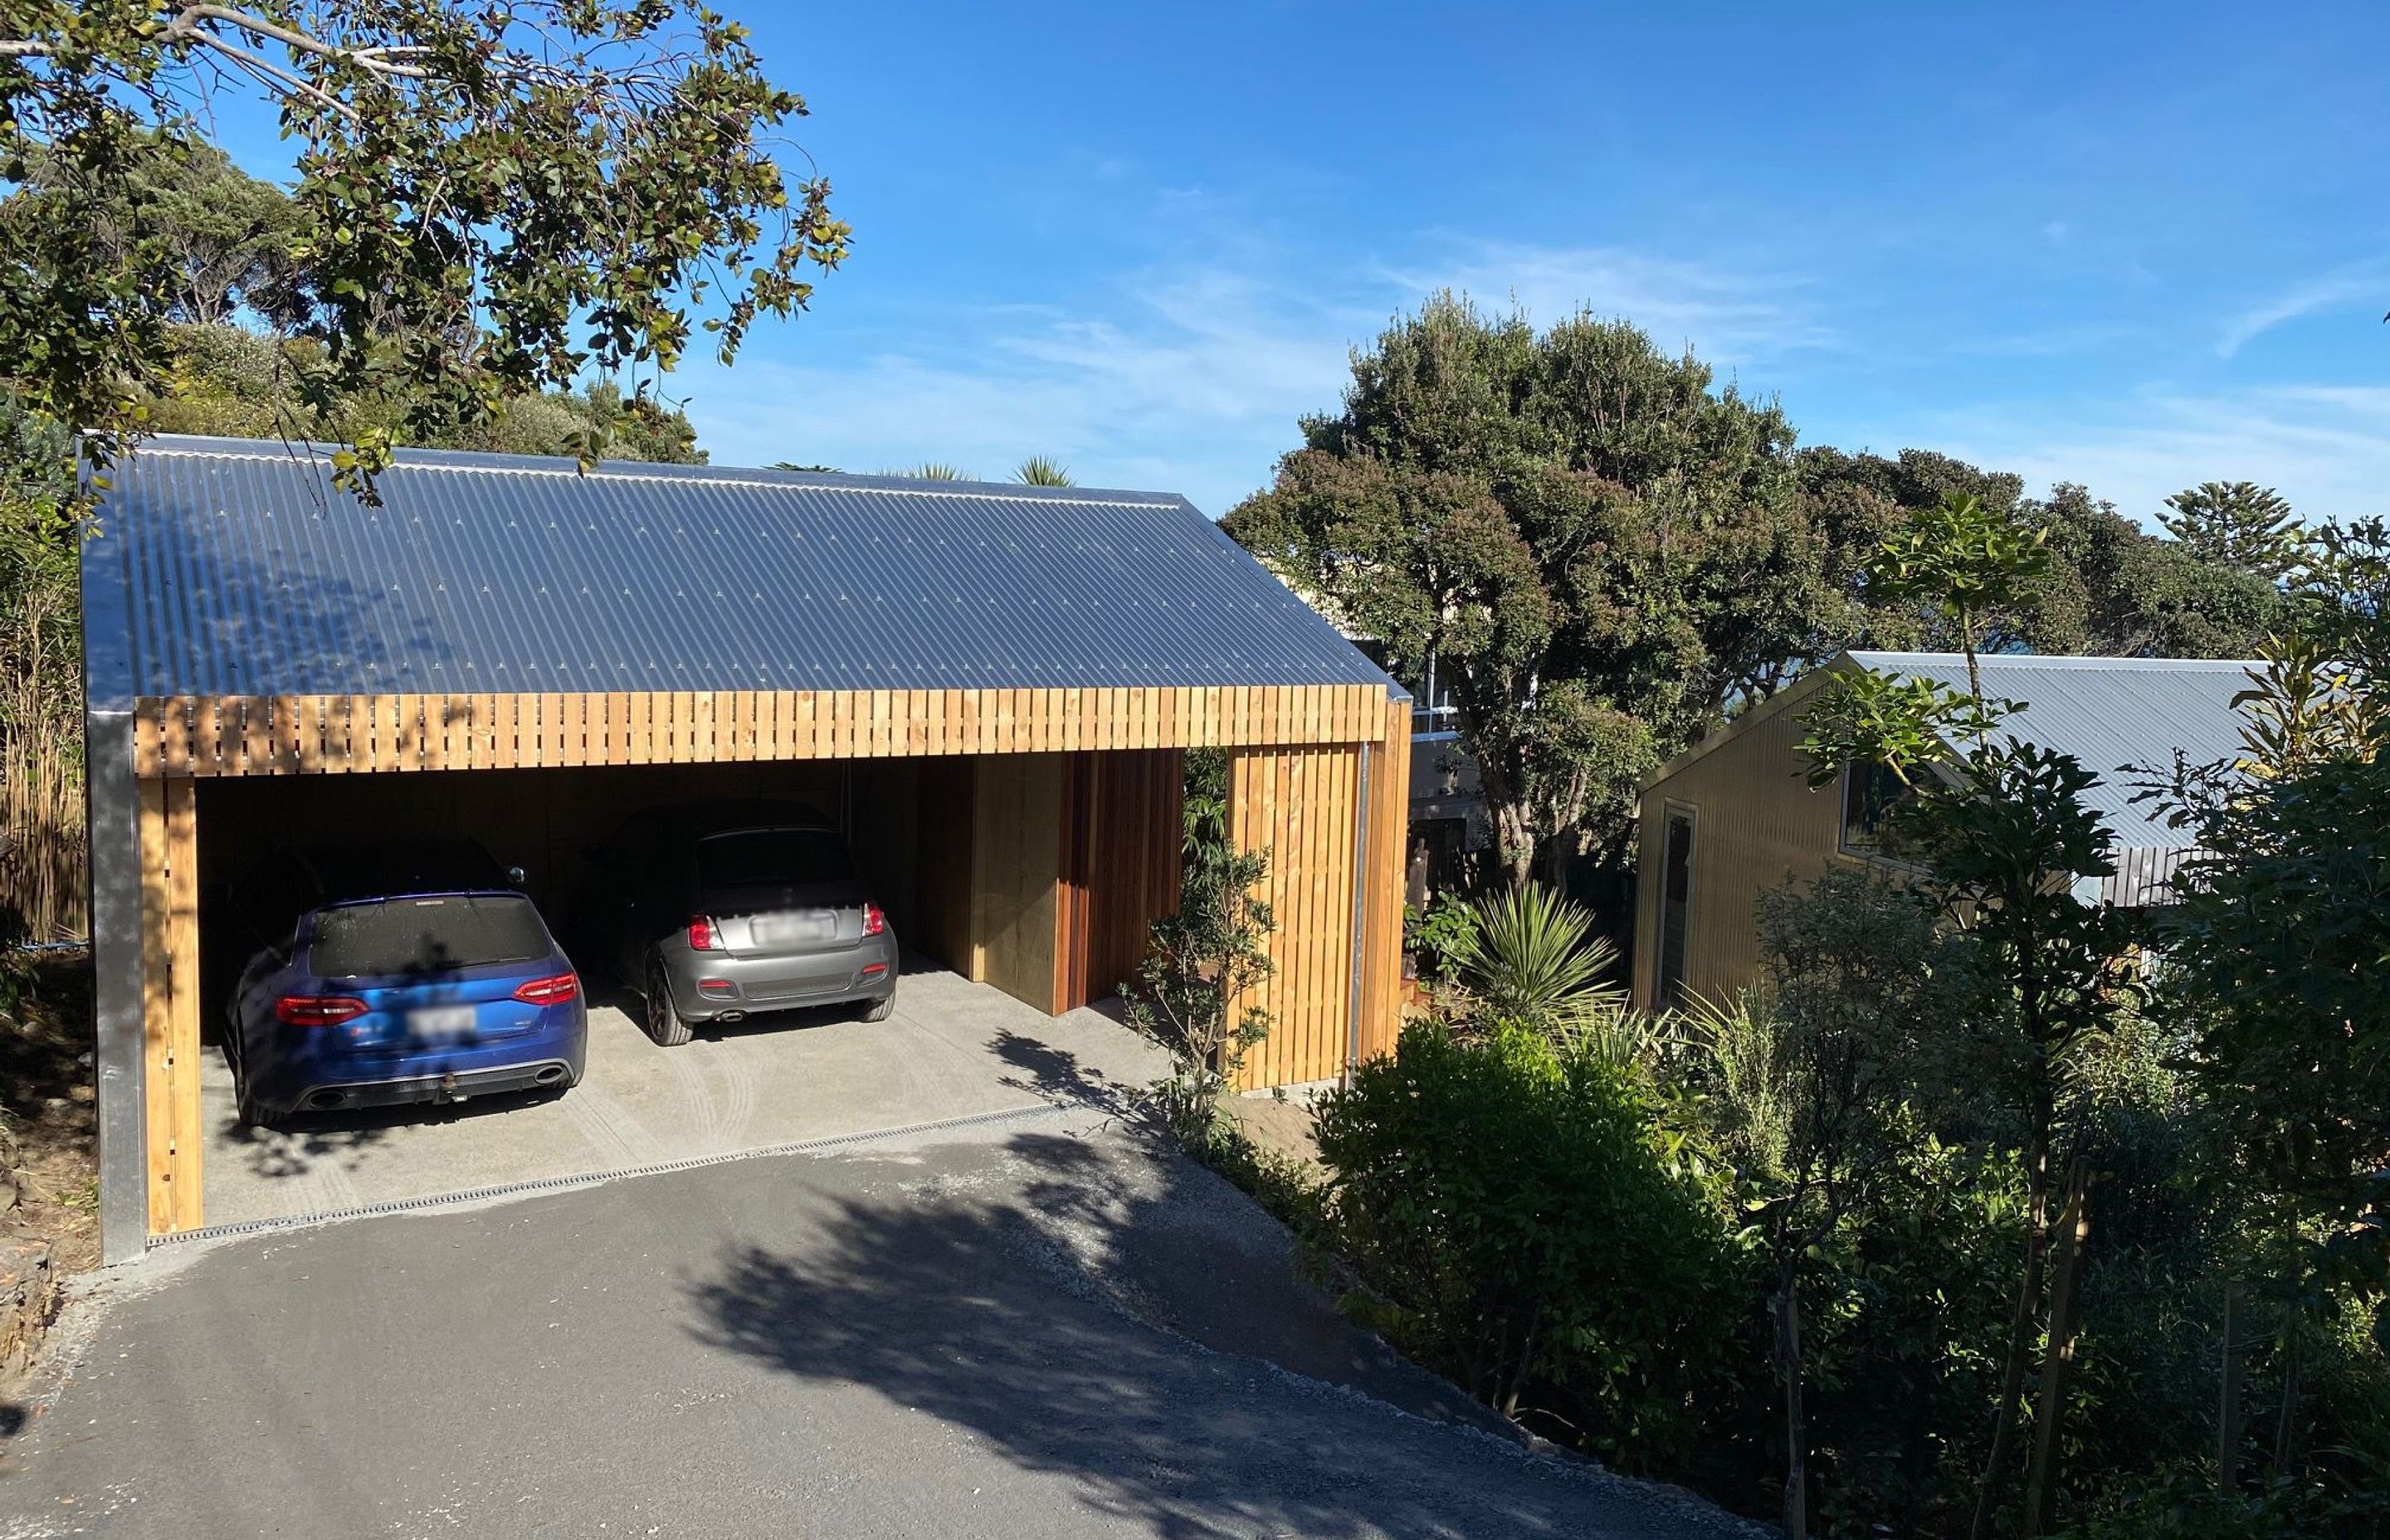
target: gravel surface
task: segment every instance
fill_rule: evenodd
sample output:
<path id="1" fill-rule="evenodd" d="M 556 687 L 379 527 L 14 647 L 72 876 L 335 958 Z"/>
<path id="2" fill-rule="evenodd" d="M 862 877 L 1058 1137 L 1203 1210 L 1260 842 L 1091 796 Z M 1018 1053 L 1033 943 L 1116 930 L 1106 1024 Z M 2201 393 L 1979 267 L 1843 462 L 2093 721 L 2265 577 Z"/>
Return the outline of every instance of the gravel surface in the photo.
<path id="1" fill-rule="evenodd" d="M 1292 1272 L 1285 1234 L 1232 1188 L 1136 1133 L 1088 1115 L 927 1144 L 752 1160 L 521 1200 L 170 1249 L 136 1269 L 96 1276 L 58 1334 L 60 1382 L 9 1418 L 23 1428 L 0 1448 L 0 1540 L 90 1534 L 129 1537 L 530 1535 L 1199 1537 L 1695 1536 L 1764 1534 L 1680 1493 L 1530 1453 L 1499 1423 L 1344 1323 Z"/>

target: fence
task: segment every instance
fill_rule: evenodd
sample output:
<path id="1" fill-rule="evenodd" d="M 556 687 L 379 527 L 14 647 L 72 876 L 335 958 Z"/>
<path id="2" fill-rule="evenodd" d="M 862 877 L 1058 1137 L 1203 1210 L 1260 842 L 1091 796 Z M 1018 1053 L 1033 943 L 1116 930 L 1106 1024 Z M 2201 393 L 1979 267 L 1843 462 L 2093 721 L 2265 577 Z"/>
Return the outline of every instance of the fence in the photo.
<path id="1" fill-rule="evenodd" d="M 38 943 L 80 938 L 87 934 L 87 839 L 81 742 L 61 727 L 37 727 L 31 731 L 0 735 L 0 934 L 14 918 L 22 930 L 14 939 Z"/>

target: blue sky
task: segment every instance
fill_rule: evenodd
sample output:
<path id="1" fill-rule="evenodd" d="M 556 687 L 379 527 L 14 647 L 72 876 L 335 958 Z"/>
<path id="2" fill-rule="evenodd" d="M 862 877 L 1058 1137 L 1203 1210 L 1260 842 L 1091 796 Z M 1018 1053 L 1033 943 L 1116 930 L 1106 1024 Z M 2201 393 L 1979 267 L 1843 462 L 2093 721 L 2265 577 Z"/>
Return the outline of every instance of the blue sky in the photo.
<path id="1" fill-rule="evenodd" d="M 718 464 L 813 460 L 861 470 L 936 457 L 996 477 L 1031 452 L 1058 456 L 1086 483 L 1179 489 L 1216 514 L 1265 481 L 1303 413 L 1334 406 L 1350 347 L 1443 285 L 1552 321 L 1583 303 L 1694 349 L 1749 391 L 1779 394 L 1805 443 L 1941 449 L 2047 482 L 2074 479 L 2146 519 L 2168 491 L 2207 478 L 2272 481 L 2311 515 L 2379 511 L 2390 504 L 2390 9 L 2371 5 L 1478 6 L 1279 5 L 784 6 L 714 0 L 751 23 L 773 74 L 813 105 L 798 134 L 857 231 L 850 265 L 822 281 L 812 314 L 758 334 L 732 375 L 695 366 L 672 379 Z"/>

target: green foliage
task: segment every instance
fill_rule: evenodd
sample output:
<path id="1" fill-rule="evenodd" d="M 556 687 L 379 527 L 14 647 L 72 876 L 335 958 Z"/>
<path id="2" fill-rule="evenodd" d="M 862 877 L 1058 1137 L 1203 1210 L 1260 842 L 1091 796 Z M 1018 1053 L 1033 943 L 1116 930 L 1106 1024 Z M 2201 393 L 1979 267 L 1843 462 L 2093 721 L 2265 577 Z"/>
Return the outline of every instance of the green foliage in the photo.
<path id="1" fill-rule="evenodd" d="M 1600 1025 L 1619 1016 L 1625 1008 L 1628 992 L 1612 977 L 1620 959 L 1614 944 L 1591 933 L 1591 920 L 1585 909 L 1532 881 L 1474 902 L 1472 925 L 1458 938 L 1451 956 L 1479 1016 L 1549 1033 L 1565 1033 Z"/>
<path id="2" fill-rule="evenodd" d="M 2349 1223 L 2382 1202 L 2368 1179 L 2390 1156 L 2390 761 L 2333 760 L 2225 793 L 2193 808 L 2203 854 L 2176 881 L 2180 902 L 2167 927 L 2169 987 L 2207 1011 L 2199 1068 L 2247 1151 L 2284 1187 L 2332 1207 Z"/>
<path id="3" fill-rule="evenodd" d="M 1944 1134 L 1973 1130 L 1964 1106 L 2008 1069 L 2001 1043 L 1986 1041 L 1975 1025 L 1985 984 L 1979 948 L 1970 935 L 1944 924 L 1921 892 L 1889 881 L 1878 869 L 1836 867 L 1804 888 L 1787 886 L 1760 893 L 1755 907 L 1768 1014 L 1776 1021 L 1782 1066 L 1801 1094 L 1794 1142 L 1813 1149 L 1872 1137 L 1892 1106 L 1906 1108 Z M 1837 1117 L 1857 1120 L 1839 1131 L 1829 1123 Z"/>
<path id="4" fill-rule="evenodd" d="M 881 471 L 881 475 L 897 478 L 945 481 L 971 481 L 978 478 L 948 463 L 929 460 L 914 467 L 894 468 Z"/>
<path id="5" fill-rule="evenodd" d="M 727 363 L 759 316 L 791 314 L 810 300 L 807 268 L 835 266 L 849 238 L 820 178 L 791 184 L 773 155 L 779 127 L 805 111 L 803 99 L 770 83 L 739 25 L 682 0 L 539 0 L 492 8 L 425 0 L 302 0 L 262 17 L 227 7 L 128 5 L 113 0 L 27 0 L 13 7 L 0 91 L 0 372 L 37 414 L 91 432 L 102 457 L 148 428 L 141 403 L 166 395 L 170 322 L 217 319 L 232 299 L 316 340 L 294 388 L 319 417 L 348 400 L 391 401 L 400 414 L 391 427 L 368 426 L 335 461 L 345 483 L 366 493 L 393 442 L 477 433 L 497 422 L 503 402 L 632 369 L 670 370 L 701 327 Z M 276 106 L 300 173 L 282 229 L 207 195 L 225 179 L 190 106 L 221 81 L 238 82 Z M 592 426 L 574 445 L 585 463 L 609 451 L 611 440 Z M 215 253 L 242 276 L 220 282 Z"/>
<path id="6" fill-rule="evenodd" d="M 2025 500 L 2020 481 L 1919 450 L 1892 458 L 1792 448 L 1793 432 L 1780 406 L 1719 388 L 1699 360 L 1663 353 L 1633 327 L 1578 314 L 1540 334 L 1520 315 L 1489 315 L 1446 294 L 1397 321 L 1358 356 L 1341 410 L 1304 419 L 1304 446 L 1282 460 L 1272 486 L 1229 513 L 1227 530 L 1349 630 L 1382 642 L 1396 672 L 1417 678 L 1430 657 L 1452 691 L 1462 741 L 1479 766 L 1504 870 L 1514 882 L 1588 855 L 1613 872 L 1628 860 L 1638 782 L 1673 754 L 1846 647 L 1863 646 L 2243 657 L 2283 619 L 2284 597 L 2268 579 L 2155 536 L 2070 484 Z"/>
<path id="7" fill-rule="evenodd" d="M 2252 656 L 2260 639 L 2285 624 L 2285 598 L 2272 580 L 2209 558 L 2181 541 L 2156 537 L 2078 485 L 2062 482 L 2042 499 L 2025 498 L 2018 477 L 1986 472 L 1940 455 L 1909 449 L 1894 459 L 1815 447 L 1800 453 L 1797 467 L 1809 502 L 1845 531 L 1844 546 L 1859 559 L 1836 571 L 1834 581 L 1856 584 L 1863 577 L 1869 530 L 1889 531 L 1912 511 L 1930 508 L 1950 496 L 1972 497 L 1992 514 L 2045 533 L 2046 566 L 2038 576 L 2019 585 L 2007 608 L 1983 613 L 1979 646 L 1990 650 L 2029 649 L 2042 653 L 2235 658 Z M 1869 598 L 1862 635 L 1867 645 L 1891 648 L 1959 650 L 1961 638 L 1940 608 L 1892 602 L 1880 593 Z"/>
<path id="8" fill-rule="evenodd" d="M 319 360 L 322 348 L 310 338 L 282 339 L 230 324 L 169 326 L 164 336 L 160 393 L 138 398 L 147 426 L 157 430 L 235 437 L 349 443 L 373 437 L 398 445 L 572 457 L 596 435 L 614 458 L 668 463 L 703 463 L 693 428 L 683 413 L 647 394 L 627 396 L 613 382 L 601 381 L 501 401 L 488 417 L 473 424 L 451 423 L 425 432 L 413 403 L 389 393 L 312 402 L 299 384 Z"/>
<path id="9" fill-rule="evenodd" d="M 1946 614 L 1955 625 L 1964 646 L 1972 644 L 1982 616 L 2013 608 L 2033 581 L 2049 571 L 2048 531 L 1989 507 L 1971 494 L 1950 494 L 1933 506 L 1917 509 L 1887 537 L 1870 569 L 1870 589 L 1890 603 L 1923 602 Z"/>
<path id="10" fill-rule="evenodd" d="M 1173 1075 L 1153 1088 L 1154 1100 L 1177 1138 L 1190 1148 L 1204 1148 L 1214 1137 L 1219 1099 L 1250 1050 L 1266 1037 L 1271 1024 L 1267 1012 L 1250 1003 L 1250 991 L 1272 971 L 1266 941 L 1275 927 L 1271 907 L 1253 892 L 1267 873 L 1268 853 L 1239 851 L 1230 838 L 1227 758 L 1215 750 L 1189 754 L 1185 794 L 1182 896 L 1178 912 L 1153 923 L 1150 948 L 1135 980 L 1122 984 L 1126 1022 L 1159 1042 L 1173 1057 Z"/>
<path id="11" fill-rule="evenodd" d="M 1422 974 L 1432 980 L 1458 979 L 1462 956 L 1474 950 L 1478 931 L 1477 908 L 1471 901 L 1454 892 L 1439 893 L 1425 913 L 1406 908 L 1405 948 L 1418 956 Z"/>
<path id="12" fill-rule="evenodd" d="M 1349 1088 L 1328 1093 L 1317 1107 L 1317 1130 L 1340 1242 L 1372 1290 L 1352 1305 L 1410 1351 L 1497 1408 L 1545 1413 L 1612 1457 L 1647 1468 L 1681 1455 L 1700 1429 L 1699 1406 L 1716 1392 L 1727 1363 L 1737 1264 L 1714 1190 L 1664 1154 L 1655 1137 L 1656 1102 L 1637 1077 L 1573 1045 L 1510 1025 L 1465 1037 L 1431 1020 L 1407 1024 L 1394 1056 L 1363 1066 Z"/>
<path id="13" fill-rule="evenodd" d="M 299 213 L 280 186 L 244 174 L 220 148 L 152 130 L 135 137 L 115 204 L 95 208 L 90 237 L 94 260 L 104 269 L 124 270 L 147 263 L 165 286 L 153 297 L 168 321 L 201 327 L 231 322 L 243 311 L 272 326 L 296 327 L 306 320 L 309 297 L 291 250 L 300 234 Z M 0 204 L 0 224 L 76 216 L 77 170 L 54 153 L 31 157 L 26 185 L 18 197 Z"/>
<path id="14" fill-rule="evenodd" d="M 1342 412 L 1304 422 L 1305 446 L 1282 461 L 1274 485 L 1228 515 L 1228 531 L 1355 630 L 1383 642 L 1397 670 L 1420 673 L 1430 654 L 1452 689 L 1463 737 L 1479 765 L 1503 862 L 1514 881 L 1579 853 L 1624 861 L 1637 779 L 1721 717 L 1729 702 L 1774 687 L 1788 656 L 1847 630 L 1853 601 L 1819 580 L 1825 533 L 1794 494 L 1789 426 L 1777 407 L 1714 388 L 1710 368 L 1690 356 L 1664 354 L 1634 327 L 1578 314 L 1540 334 L 1518 315 L 1492 317 L 1445 295 L 1394 324 L 1356 360 Z"/>
<path id="15" fill-rule="evenodd" d="M 2390 1481 L 2372 1492 L 2352 1494 L 2321 1482 L 2287 1477 L 2276 1479 L 2254 1494 L 2218 1494 L 2209 1472 L 2179 1467 L 2144 1483 L 2136 1483 L 2102 1497 L 2076 1524 L 2062 1532 L 2057 1540 L 2372 1540 L 2390 1521 Z"/>
<path id="16" fill-rule="evenodd" d="M 1012 474 L 1013 481 L 1026 485 L 1050 487 L 1069 487 L 1076 484 L 1066 468 L 1050 456 L 1034 456 L 1022 460 Z"/>
<path id="17" fill-rule="evenodd" d="M 2206 481 L 2168 497 L 2159 521 L 2196 558 L 2204 562 L 2255 573 L 2270 583 L 2281 582 L 2301 565 L 2309 539 L 2288 502 L 2275 491 L 2246 481 Z"/>
<path id="18" fill-rule="evenodd" d="M 2012 1150 L 1945 1142 L 1912 1125 L 1894 1124 L 1866 1195 L 1804 1261 L 1807 1366 L 1814 1386 L 1810 1420 L 1818 1531 L 1841 1536 L 1963 1534 L 1999 1382 L 2016 1270 L 2028 1213 L 2024 1176 Z"/>
<path id="19" fill-rule="evenodd" d="M 1853 766 L 1881 765 L 1892 771 L 1904 785 L 1916 787 L 1921 775 L 1949 761 L 1949 744 L 1963 738 L 1981 741 L 2016 704 L 2009 701 L 1985 701 L 1931 679 L 1853 670 L 1835 678 L 1811 699 L 1803 721 L 1808 732 L 1803 747 L 1812 764 L 1807 778 L 1814 789 L 1833 785 Z"/>

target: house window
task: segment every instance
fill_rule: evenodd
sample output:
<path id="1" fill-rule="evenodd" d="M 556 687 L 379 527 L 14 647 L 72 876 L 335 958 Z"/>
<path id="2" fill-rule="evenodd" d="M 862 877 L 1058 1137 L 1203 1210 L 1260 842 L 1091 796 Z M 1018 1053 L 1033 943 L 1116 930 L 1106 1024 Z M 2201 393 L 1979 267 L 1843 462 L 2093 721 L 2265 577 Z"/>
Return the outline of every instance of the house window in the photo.
<path id="1" fill-rule="evenodd" d="M 1847 853 L 1864 854 L 1892 854 L 1887 817 L 1895 805 L 1913 794 L 1912 789 L 1883 764 L 1872 763 L 1849 766 L 1844 770 L 1841 848 Z"/>
<path id="2" fill-rule="evenodd" d="M 1691 808 L 1673 804 L 1667 807 L 1662 867 L 1663 897 L 1654 1006 L 1663 1009 L 1677 1007 L 1684 1002 L 1695 816 Z"/>

